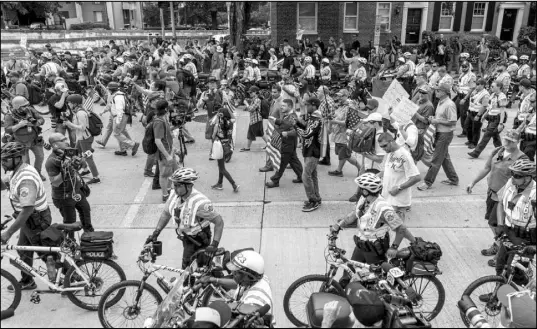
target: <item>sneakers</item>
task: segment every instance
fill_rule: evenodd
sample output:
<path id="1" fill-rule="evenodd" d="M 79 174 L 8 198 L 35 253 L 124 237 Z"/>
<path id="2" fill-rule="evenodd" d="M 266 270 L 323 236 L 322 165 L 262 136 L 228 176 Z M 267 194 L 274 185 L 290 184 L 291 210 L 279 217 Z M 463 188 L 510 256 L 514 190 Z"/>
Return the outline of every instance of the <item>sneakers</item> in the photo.
<path id="1" fill-rule="evenodd" d="M 477 156 L 474 152 L 471 152 L 467 153 L 470 157 L 474 159 L 478 158 L 478 154 Z"/>
<path id="2" fill-rule="evenodd" d="M 166 203 L 169 197 L 169 194 L 167 195 L 162 196 L 162 199 L 163 203 Z"/>
<path id="3" fill-rule="evenodd" d="M 100 178 L 97 178 L 95 177 L 86 182 L 88 184 L 92 184 L 101 183 L 101 182 Z"/>
<path id="4" fill-rule="evenodd" d="M 158 184 L 153 184 L 152 186 L 152 190 L 157 190 L 161 189 L 161 186 Z"/>
<path id="5" fill-rule="evenodd" d="M 490 248 L 481 250 L 481 254 L 484 256 L 493 256 L 497 254 L 498 250 L 498 248 L 496 244 L 493 244 Z"/>
<path id="6" fill-rule="evenodd" d="M 134 156 L 137 154 L 140 144 L 141 143 L 136 142 L 132 149 L 131 155 Z"/>
<path id="7" fill-rule="evenodd" d="M 302 179 L 300 178 L 295 178 L 297 179 L 293 179 L 292 182 L 298 184 L 303 183 Z"/>
<path id="8" fill-rule="evenodd" d="M 440 182 L 443 184 L 453 186 L 457 186 L 459 185 L 458 182 L 455 182 L 448 179 L 449 180 L 444 180 Z"/>
<path id="9" fill-rule="evenodd" d="M 463 144 L 468 146 L 470 143 L 469 141 L 468 141 Z"/>
<path id="10" fill-rule="evenodd" d="M 26 283 L 19 281 L 20 287 L 21 285 L 21 290 L 32 290 L 37 288 L 37 286 L 34 280 L 30 281 L 31 282 Z M 15 290 L 13 286 L 11 285 L 10 284 L 7 288 L 8 291 L 12 292 Z"/>
<path id="11" fill-rule="evenodd" d="M 418 186 L 417 187 L 418 190 L 422 191 L 427 190 L 431 188 L 431 186 L 424 182 Z"/>
<path id="12" fill-rule="evenodd" d="M 484 303 L 488 303 L 492 301 L 496 298 L 498 298 L 492 293 L 485 293 L 487 294 L 483 294 L 478 297 L 480 301 Z"/>
<path id="13" fill-rule="evenodd" d="M 120 156 L 126 156 L 128 155 L 127 152 L 128 151 L 115 151 L 114 154 Z"/>
<path id="14" fill-rule="evenodd" d="M 470 143 L 469 145 L 468 143 L 468 148 L 471 149 L 475 149 L 476 145 L 472 143 Z"/>
<path id="15" fill-rule="evenodd" d="M 320 161 L 317 163 L 320 165 L 330 166 L 331 165 L 330 161 L 324 160 Z"/>
<path id="16" fill-rule="evenodd" d="M 269 172 L 274 170 L 271 166 L 270 168 L 265 166 L 265 167 L 260 168 L 259 171 L 260 172 Z"/>
<path id="17" fill-rule="evenodd" d="M 100 140 L 95 142 L 98 144 L 103 148 L 105 148 L 105 144 L 101 141 Z"/>
<path id="18" fill-rule="evenodd" d="M 240 185 L 235 184 L 233 187 L 233 191 L 236 193 L 239 192 Z"/>
<path id="19" fill-rule="evenodd" d="M 155 173 L 151 172 L 144 172 L 144 177 L 155 177 Z"/>
<path id="20" fill-rule="evenodd" d="M 304 205 L 304 207 L 302 209 L 303 212 L 310 212 L 315 210 L 319 208 L 321 204 L 318 202 L 311 201 Z"/>
<path id="21" fill-rule="evenodd" d="M 457 135 L 458 138 L 463 138 L 468 136 L 464 133 Z"/>
<path id="22" fill-rule="evenodd" d="M 279 187 L 279 183 L 278 182 L 270 181 L 268 182 L 264 185 L 268 188 L 272 188 Z"/>
<path id="23" fill-rule="evenodd" d="M 491 259 L 487 262 L 488 266 L 495 268 L 496 266 L 496 259 L 492 258 L 494 259 Z"/>
<path id="24" fill-rule="evenodd" d="M 210 187 L 213 189 L 218 190 L 223 190 L 223 188 L 222 184 L 216 184 Z"/>
<path id="25" fill-rule="evenodd" d="M 328 175 L 331 176 L 343 177 L 343 173 L 341 171 L 335 170 L 334 171 L 330 171 L 329 170 Z"/>

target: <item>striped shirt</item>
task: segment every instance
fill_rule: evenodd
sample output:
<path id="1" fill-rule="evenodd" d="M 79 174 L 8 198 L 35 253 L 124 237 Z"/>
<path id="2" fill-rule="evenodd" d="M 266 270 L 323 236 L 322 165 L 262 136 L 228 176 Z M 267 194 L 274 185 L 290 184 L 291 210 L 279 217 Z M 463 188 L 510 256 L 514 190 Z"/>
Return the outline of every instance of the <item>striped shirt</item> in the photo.
<path id="1" fill-rule="evenodd" d="M 210 220 L 219 216 L 219 214 L 214 211 L 211 201 L 204 195 L 195 189 L 193 189 L 191 194 L 184 200 L 176 194 L 174 190 L 171 191 L 169 199 L 166 204 L 165 208 L 174 219 L 178 226 L 178 230 L 187 235 L 194 236 L 200 233 L 202 230 L 210 225 Z"/>
<path id="2" fill-rule="evenodd" d="M 237 289 L 236 301 L 239 297 L 240 303 L 260 306 L 264 306 L 266 304 L 270 305 L 270 313 L 273 314 L 273 302 L 272 293 L 269 281 L 267 276 L 262 276 L 264 277 L 247 290 L 240 297 L 240 291 L 243 289 Z"/>
<path id="3" fill-rule="evenodd" d="M 532 180 L 525 190 L 519 193 L 511 178 L 507 182 L 503 188 L 498 193 L 498 197 L 505 213 L 505 225 L 510 227 L 517 226 L 526 227 L 529 229 L 536 227 L 536 221 L 530 201 L 536 199 L 536 182 Z M 513 207 L 508 206 L 511 203 L 515 203 Z"/>
<path id="4" fill-rule="evenodd" d="M 43 211 L 47 209 L 48 205 L 46 197 L 46 193 L 44 185 L 39 174 L 35 168 L 29 164 L 23 163 L 18 170 L 14 173 L 10 179 L 10 184 L 9 197 L 13 208 L 15 212 L 22 212 L 23 207 L 34 206 L 36 211 Z"/>

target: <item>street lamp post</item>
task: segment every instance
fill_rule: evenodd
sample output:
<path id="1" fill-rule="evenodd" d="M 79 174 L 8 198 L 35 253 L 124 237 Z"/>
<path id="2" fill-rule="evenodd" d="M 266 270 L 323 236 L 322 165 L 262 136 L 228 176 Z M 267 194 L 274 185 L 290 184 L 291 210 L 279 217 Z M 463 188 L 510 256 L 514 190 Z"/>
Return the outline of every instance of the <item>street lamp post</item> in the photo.
<path id="1" fill-rule="evenodd" d="M 175 38 L 177 37 L 176 34 L 175 24 L 174 13 L 174 3 L 172 2 L 170 2 L 170 7 L 171 21 L 173 37 Z"/>
<path id="2" fill-rule="evenodd" d="M 227 7 L 228 23 L 228 31 L 231 31 L 231 12 L 230 14 L 231 6 L 231 2 L 227 1 L 229 2 L 226 2 Z"/>

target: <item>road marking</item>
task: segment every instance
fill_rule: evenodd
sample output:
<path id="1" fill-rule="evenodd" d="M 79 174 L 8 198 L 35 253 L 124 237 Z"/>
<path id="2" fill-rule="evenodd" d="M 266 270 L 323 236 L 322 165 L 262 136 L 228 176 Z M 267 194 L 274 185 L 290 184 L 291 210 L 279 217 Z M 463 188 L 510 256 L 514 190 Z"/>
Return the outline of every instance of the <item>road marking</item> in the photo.
<path id="1" fill-rule="evenodd" d="M 132 227 L 134 219 L 135 219 L 139 211 L 141 204 L 148 192 L 153 179 L 148 177 L 146 177 L 134 199 L 134 202 L 130 205 L 126 214 L 120 226 L 129 228 Z"/>

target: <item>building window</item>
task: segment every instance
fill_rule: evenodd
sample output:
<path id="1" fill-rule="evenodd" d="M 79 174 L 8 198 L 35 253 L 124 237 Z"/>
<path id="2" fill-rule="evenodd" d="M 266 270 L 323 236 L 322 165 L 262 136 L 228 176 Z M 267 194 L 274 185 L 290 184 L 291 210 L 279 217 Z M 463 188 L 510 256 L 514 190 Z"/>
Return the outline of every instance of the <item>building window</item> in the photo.
<path id="1" fill-rule="evenodd" d="M 67 19 L 71 16 L 69 16 L 69 11 L 60 11 L 59 14 L 61 16 L 65 19 Z"/>
<path id="2" fill-rule="evenodd" d="M 455 10 L 455 2 L 442 2 L 441 5 L 441 10 L 439 24 L 439 31 L 452 31 L 453 29 L 454 15 L 453 17 Z"/>
<path id="3" fill-rule="evenodd" d="M 344 23 L 344 31 L 354 32 L 358 32 L 358 13 L 359 9 L 358 6 L 359 6 L 357 2 L 345 2 Z"/>
<path id="4" fill-rule="evenodd" d="M 380 25 L 381 31 L 385 32 L 389 32 L 390 31 L 390 27 L 391 7 L 391 3 L 389 2 L 380 2 L 378 3 L 377 4 L 377 15 L 380 16 Z"/>
<path id="5" fill-rule="evenodd" d="M 94 22 L 103 22 L 103 12 L 101 11 L 96 11 L 92 12 L 94 13 Z"/>
<path id="6" fill-rule="evenodd" d="M 471 28 L 472 31 L 484 31 L 485 27 L 486 18 L 488 7 L 488 2 L 474 2 L 473 11 L 472 23 Z"/>
<path id="7" fill-rule="evenodd" d="M 317 2 L 300 2 L 296 5 L 298 5 L 298 9 L 297 13 L 299 18 L 297 19 L 298 23 L 304 31 L 305 34 L 317 34 Z"/>
<path id="8" fill-rule="evenodd" d="M 123 9 L 123 16 L 124 24 L 129 24 L 130 22 L 130 11 L 126 9 Z"/>
<path id="9" fill-rule="evenodd" d="M 102 3 L 100 2 L 94 2 L 95 5 L 100 5 Z"/>

